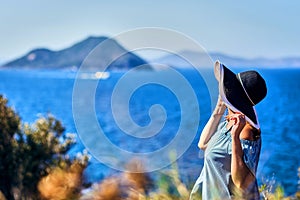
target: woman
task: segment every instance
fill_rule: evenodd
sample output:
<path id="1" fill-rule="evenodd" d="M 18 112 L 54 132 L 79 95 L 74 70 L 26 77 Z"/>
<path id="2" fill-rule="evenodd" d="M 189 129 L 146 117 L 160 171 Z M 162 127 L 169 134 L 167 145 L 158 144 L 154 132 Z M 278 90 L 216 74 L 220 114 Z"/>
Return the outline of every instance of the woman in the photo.
<path id="1" fill-rule="evenodd" d="M 202 199 L 206 200 L 223 199 L 221 200 L 236 199 L 245 199 L 249 200 L 254 199 L 260 199 L 256 179 L 256 173 L 261 147 L 260 128 L 255 109 L 253 106 L 260 102 L 266 95 L 267 92 L 265 80 L 255 71 L 246 71 L 241 73 L 235 74 L 218 61 L 216 61 L 214 70 L 216 78 L 219 83 L 219 98 L 216 106 L 209 120 L 202 131 L 198 145 L 204 152 L 204 165 L 201 173 L 195 184 L 191 194 L 190 199 L 194 199 L 202 185 Z M 227 108 L 228 114 L 225 118 L 225 120 L 221 120 Z"/>

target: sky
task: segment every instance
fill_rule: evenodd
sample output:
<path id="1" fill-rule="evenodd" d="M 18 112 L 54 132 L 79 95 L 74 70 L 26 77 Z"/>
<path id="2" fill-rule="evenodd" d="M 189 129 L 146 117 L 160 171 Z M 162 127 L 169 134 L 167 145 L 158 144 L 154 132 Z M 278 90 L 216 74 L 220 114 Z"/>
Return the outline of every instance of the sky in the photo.
<path id="1" fill-rule="evenodd" d="M 45 47 L 54 50 L 59 50 L 69 46 L 90 36 L 107 36 L 111 37 L 125 31 L 145 27 L 157 27 L 171 29 L 182 33 L 193 39 L 203 46 L 209 52 L 219 52 L 234 56 L 249 58 L 263 57 L 271 58 L 300 56 L 300 29 L 299 20 L 300 0 L 266 0 L 262 1 L 256 0 L 249 1 L 227 0 L 213 0 L 209 1 L 199 0 L 150 0 L 112 0 L 108 1 L 98 0 L 30 0 L 21 1 L 17 0 L 0 0 L 0 61 L 4 62 L 21 56 L 35 48 Z"/>

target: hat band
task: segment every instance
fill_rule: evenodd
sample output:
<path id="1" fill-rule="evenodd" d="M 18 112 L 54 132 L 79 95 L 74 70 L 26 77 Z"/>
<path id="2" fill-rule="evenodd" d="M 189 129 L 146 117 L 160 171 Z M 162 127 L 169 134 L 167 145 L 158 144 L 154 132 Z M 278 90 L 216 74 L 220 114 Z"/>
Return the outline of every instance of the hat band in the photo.
<path id="1" fill-rule="evenodd" d="M 256 105 L 254 103 L 248 94 L 244 86 L 240 76 L 240 73 L 236 74 L 238 75 L 239 82 L 240 82 L 245 93 L 248 98 L 254 107 Z"/>

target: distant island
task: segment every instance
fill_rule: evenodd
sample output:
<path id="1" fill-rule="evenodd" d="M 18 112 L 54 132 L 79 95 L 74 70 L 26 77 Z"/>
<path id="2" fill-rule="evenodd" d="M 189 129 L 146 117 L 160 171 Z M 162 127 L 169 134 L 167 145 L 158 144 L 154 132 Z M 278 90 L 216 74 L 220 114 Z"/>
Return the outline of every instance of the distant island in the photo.
<path id="1" fill-rule="evenodd" d="M 146 69 L 152 69 L 145 60 L 131 52 L 129 52 L 116 41 L 110 38 L 106 37 L 88 37 L 88 38 L 69 47 L 58 51 L 54 51 L 44 48 L 35 49 L 27 53 L 21 57 L 3 64 L 2 68 L 34 69 L 67 69 L 76 70 L 84 63 L 85 69 L 94 71 L 115 70 L 127 70 L 133 68 L 137 66 L 144 65 Z M 100 48 L 96 48 L 100 43 L 105 42 L 105 46 Z M 93 52 L 92 56 L 88 57 L 89 56 L 91 52 Z M 121 55 L 120 57 L 116 57 L 116 55 Z"/>
<path id="2" fill-rule="evenodd" d="M 147 62 L 152 62 L 169 65 L 174 67 L 183 68 L 191 67 L 191 64 L 174 54 L 165 55 L 159 58 L 148 61 L 132 52 L 129 52 L 115 40 L 107 37 L 101 36 L 103 37 L 89 37 L 71 46 L 61 50 L 55 51 L 45 48 L 41 48 L 35 49 L 18 58 L 8 62 L 0 64 L 1 68 L 20 69 L 52 69 L 77 70 L 84 64 L 85 69 L 93 71 L 116 70 L 128 70 L 143 65 L 142 69 L 153 70 L 152 66 Z M 245 67 L 268 68 L 300 68 L 300 57 L 290 57 L 273 59 L 263 58 L 256 58 L 250 59 L 239 57 L 230 56 L 222 53 L 215 52 L 207 53 L 206 52 L 200 53 L 187 50 L 178 53 L 181 55 L 185 55 L 192 59 L 194 64 L 198 66 L 203 66 L 210 67 L 212 62 L 208 62 L 207 55 L 209 55 L 212 60 L 219 60 L 226 65 L 233 67 Z M 105 42 L 104 47 L 96 48 L 100 43 Z M 89 56 L 91 52 L 93 52 L 93 56 Z M 119 57 L 116 55 L 123 55 Z"/>

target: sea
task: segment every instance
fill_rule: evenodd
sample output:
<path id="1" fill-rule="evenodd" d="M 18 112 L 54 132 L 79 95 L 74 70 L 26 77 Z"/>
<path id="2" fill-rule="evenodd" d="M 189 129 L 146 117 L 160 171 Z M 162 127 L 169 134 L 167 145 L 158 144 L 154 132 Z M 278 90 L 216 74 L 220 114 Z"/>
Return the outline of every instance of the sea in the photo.
<path id="1" fill-rule="evenodd" d="M 126 72 L 89 72 L 38 70 L 0 69 L 0 94 L 9 100 L 9 106 L 13 107 L 24 123 L 32 124 L 40 117 L 50 113 L 62 122 L 66 129 L 66 133 L 74 133 L 77 137 L 77 142 L 68 153 L 72 156 L 76 156 L 86 149 L 91 156 L 90 163 L 85 172 L 86 181 L 95 182 L 122 170 L 121 164 L 131 157 L 147 157 L 151 173 L 162 173 L 168 170 L 173 161 L 177 162 L 182 182 L 193 183 L 200 174 L 203 163 L 203 152 L 197 148 L 197 144 L 201 131 L 210 116 L 217 94 L 216 82 L 211 68 L 202 71 L 187 69 L 175 69 L 171 72 L 161 71 L 130 71 L 130 75 Z M 262 131 L 262 148 L 257 173 L 258 185 L 267 184 L 274 189 L 278 184 L 283 187 L 286 195 L 293 195 L 299 188 L 298 170 L 300 166 L 300 132 L 298 128 L 300 119 L 300 69 L 287 68 L 277 69 L 256 69 L 265 78 L 268 89 L 267 97 L 260 103 L 256 107 Z M 167 155 L 174 149 L 175 155 L 169 159 Z M 236 68 L 235 73 L 246 69 Z M 102 134 L 103 138 L 96 135 Z M 98 133 L 93 135 L 93 131 Z"/>

